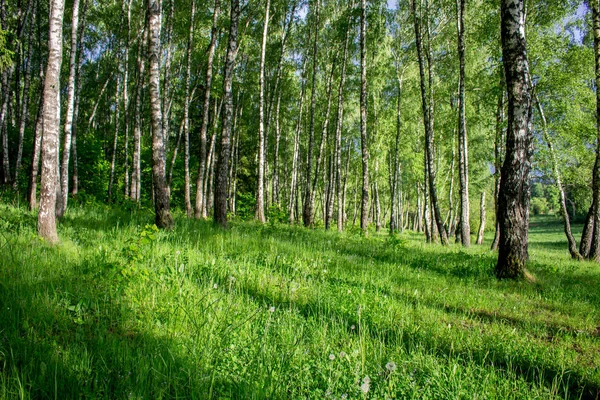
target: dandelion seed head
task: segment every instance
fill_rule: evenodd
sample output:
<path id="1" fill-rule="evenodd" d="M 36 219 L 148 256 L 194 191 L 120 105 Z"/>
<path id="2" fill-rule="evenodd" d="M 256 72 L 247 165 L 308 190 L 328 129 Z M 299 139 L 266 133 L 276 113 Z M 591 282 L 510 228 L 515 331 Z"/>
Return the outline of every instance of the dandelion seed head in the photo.
<path id="1" fill-rule="evenodd" d="M 340 358 L 344 358 L 348 355 L 343 351 L 341 351 L 339 355 Z"/>
<path id="2" fill-rule="evenodd" d="M 356 326 L 355 328 L 355 325 L 351 325 L 351 330 L 355 330 Z"/>
<path id="3" fill-rule="evenodd" d="M 395 363 L 390 361 L 386 365 L 386 369 L 391 372 L 393 372 L 395 371 L 397 367 Z"/>
<path id="4" fill-rule="evenodd" d="M 333 353 L 329 355 L 329 359 L 333 361 L 335 359 L 335 355 Z"/>
<path id="5" fill-rule="evenodd" d="M 273 306 L 272 305 L 269 309 L 270 314 L 271 313 L 274 313 L 275 311 L 275 307 Z"/>
<path id="6" fill-rule="evenodd" d="M 360 390 L 365 394 L 369 392 L 370 388 L 370 383 L 366 382 L 360 386 Z"/>
<path id="7" fill-rule="evenodd" d="M 216 283 L 213 284 L 213 289 L 217 289 L 218 288 L 218 284 Z"/>
<path id="8" fill-rule="evenodd" d="M 369 384 L 371 381 L 370 377 L 369 376 L 365 376 L 362 381 L 364 383 L 365 383 Z"/>

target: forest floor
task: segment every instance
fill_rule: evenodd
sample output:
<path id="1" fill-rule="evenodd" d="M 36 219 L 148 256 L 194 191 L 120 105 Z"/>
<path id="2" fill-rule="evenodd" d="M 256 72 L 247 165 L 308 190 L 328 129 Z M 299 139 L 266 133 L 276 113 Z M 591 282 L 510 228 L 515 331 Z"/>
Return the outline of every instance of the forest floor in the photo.
<path id="1" fill-rule="evenodd" d="M 600 267 L 594 263 L 570 261 L 560 222 L 551 217 L 537 218 L 532 223 L 529 270 L 536 281 L 496 281 L 493 272 L 496 256 L 489 250 L 490 232 L 484 245 L 467 249 L 426 244 L 421 234 L 405 233 L 395 237 L 372 233 L 367 239 L 354 232 L 342 234 L 276 224 L 261 226 L 251 222 L 232 222 L 228 231 L 176 214 L 176 230 L 160 233 L 152 227 L 153 213 L 120 207 L 71 207 L 59 225 L 60 245 L 51 248 L 36 236 L 36 216 L 21 205 L 0 200 L 0 399 L 17 398 L 165 398 L 312 399 L 391 398 L 472 399 L 597 398 L 600 394 Z"/>

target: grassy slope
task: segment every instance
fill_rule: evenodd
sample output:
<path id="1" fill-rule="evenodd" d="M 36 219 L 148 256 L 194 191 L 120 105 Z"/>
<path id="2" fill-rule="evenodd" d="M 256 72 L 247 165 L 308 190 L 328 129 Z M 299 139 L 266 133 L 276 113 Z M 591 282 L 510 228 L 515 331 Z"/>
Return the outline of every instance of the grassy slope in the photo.
<path id="1" fill-rule="evenodd" d="M 157 232 L 148 227 L 152 214 L 105 208 L 71 209 L 58 229 L 62 243 L 52 249 L 35 236 L 35 216 L 21 208 L 0 203 L 0 398 L 55 398 L 365 398 L 595 398 L 600 391 L 600 274 L 597 264 L 570 262 L 558 222 L 540 219 L 532 226 L 530 269 L 538 283 L 496 281 L 492 274 L 496 256 L 486 246 L 469 249 L 424 244 L 421 235 L 408 233 L 396 238 L 373 235 L 369 238 L 284 226 L 263 226 L 236 221 L 227 232 L 213 228 L 211 224 L 177 217 L 173 233 Z"/>

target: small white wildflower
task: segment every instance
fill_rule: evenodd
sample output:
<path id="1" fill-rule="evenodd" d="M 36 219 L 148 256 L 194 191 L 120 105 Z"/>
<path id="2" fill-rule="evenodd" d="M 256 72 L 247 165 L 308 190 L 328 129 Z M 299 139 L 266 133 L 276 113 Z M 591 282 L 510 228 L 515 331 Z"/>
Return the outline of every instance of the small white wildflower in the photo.
<path id="1" fill-rule="evenodd" d="M 271 313 L 274 313 L 275 311 L 275 307 L 273 306 L 272 305 L 269 309 L 270 314 Z"/>
<path id="2" fill-rule="evenodd" d="M 218 284 L 216 283 L 213 284 L 213 289 L 217 289 L 218 288 Z"/>
<path id="3" fill-rule="evenodd" d="M 355 330 L 356 326 L 355 328 L 355 325 L 351 325 L 350 329 L 351 327 L 351 330 Z"/>
<path id="4" fill-rule="evenodd" d="M 180 251 L 178 249 L 176 252 L 176 255 L 180 255 Z"/>
<path id="5" fill-rule="evenodd" d="M 323 272 L 325 274 L 327 274 L 328 271 L 326 270 L 328 269 L 324 269 Z"/>
<path id="6" fill-rule="evenodd" d="M 339 355 L 340 358 L 344 358 L 348 355 L 343 351 L 341 351 Z"/>
<path id="7" fill-rule="evenodd" d="M 351 290 L 349 288 L 347 291 L 348 294 L 351 294 Z"/>
<path id="8" fill-rule="evenodd" d="M 365 394 L 369 392 L 370 388 L 370 384 L 369 382 L 365 382 L 360 386 L 360 390 Z"/>
<path id="9" fill-rule="evenodd" d="M 390 361 L 386 365 L 386 369 L 391 372 L 393 372 L 395 371 L 397 367 L 395 363 Z"/>
<path id="10" fill-rule="evenodd" d="M 329 359 L 333 361 L 335 359 L 335 355 L 333 353 L 329 355 Z"/>

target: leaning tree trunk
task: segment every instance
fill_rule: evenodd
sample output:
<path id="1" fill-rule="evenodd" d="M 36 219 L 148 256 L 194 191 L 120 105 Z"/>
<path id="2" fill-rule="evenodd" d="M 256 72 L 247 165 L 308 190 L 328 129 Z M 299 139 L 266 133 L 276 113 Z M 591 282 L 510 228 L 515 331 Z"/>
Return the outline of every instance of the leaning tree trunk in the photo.
<path id="1" fill-rule="evenodd" d="M 459 119 L 458 126 L 459 148 L 459 171 L 460 193 L 460 235 L 462 244 L 465 248 L 470 246 L 470 213 L 469 194 L 468 163 L 468 139 L 466 126 L 465 99 L 465 55 L 464 22 L 465 0 L 457 0 L 457 18 L 459 66 L 459 92 L 458 107 Z"/>
<path id="2" fill-rule="evenodd" d="M 265 66 L 266 48 L 270 8 L 270 0 L 266 0 L 265 11 L 265 16 L 263 26 L 263 30 L 261 52 L 259 78 L 259 129 L 258 152 L 256 204 L 255 219 L 261 223 L 265 223 L 265 151 L 265 100 L 264 96 L 265 86 Z"/>
<path id="3" fill-rule="evenodd" d="M 497 278 L 519 278 L 524 276 L 526 263 L 528 259 L 528 236 L 530 191 L 529 174 L 531 166 L 532 145 L 531 122 L 532 107 L 531 88 L 526 50 L 524 0 L 501 0 L 501 28 L 502 52 L 508 95 L 508 122 L 505 159 L 502 167 L 498 209 L 498 219 L 500 226 L 500 237 L 498 261 L 496 267 Z"/>
<path id="4" fill-rule="evenodd" d="M 59 139 L 60 117 L 60 72 L 62 60 L 62 29 L 64 10 L 64 0 L 51 0 L 50 5 L 49 35 L 48 42 L 48 61 L 45 75 L 43 100 L 43 137 L 41 143 L 41 156 L 42 162 L 40 200 L 40 206 L 38 214 L 38 234 L 51 243 L 58 243 L 58 237 L 56 227 L 56 202 L 58 183 Z"/>
<path id="5" fill-rule="evenodd" d="M 486 220 L 485 199 L 485 191 L 481 193 L 480 208 L 480 223 L 478 231 L 478 234 L 476 242 L 477 245 L 481 245 L 483 242 L 484 237 Z"/>
<path id="6" fill-rule="evenodd" d="M 369 177 L 368 164 L 369 158 L 367 128 L 367 76 L 366 53 L 366 0 L 361 0 L 360 28 L 360 47 L 361 69 L 360 115 L 361 148 L 362 158 L 362 185 L 361 208 L 361 229 L 364 235 L 368 234 L 369 191 Z"/>
<path id="7" fill-rule="evenodd" d="M 149 30 L 148 41 L 149 83 L 149 92 L 151 111 L 152 141 L 152 169 L 154 192 L 155 220 L 157 227 L 167 229 L 173 229 L 174 222 L 170 212 L 170 205 L 169 192 L 166 183 L 166 164 L 164 143 L 164 139 L 162 129 L 162 118 L 160 84 L 160 25 L 162 10 L 161 11 L 162 0 L 148 0 L 148 26 Z"/>
<path id="8" fill-rule="evenodd" d="M 232 0 L 231 5 L 229 38 L 229 42 L 227 51 L 223 85 L 224 101 L 224 108 L 222 130 L 219 155 L 215 176 L 216 176 L 214 195 L 214 222 L 226 228 L 227 222 L 227 207 L 228 183 L 228 170 L 230 154 L 230 141 L 232 129 L 233 115 L 234 110 L 233 105 L 233 95 L 232 86 L 234 71 L 235 61 L 238 49 L 237 37 L 238 33 L 238 25 L 240 10 L 239 0 Z M 268 10 L 266 16 L 268 20 Z"/>
<path id="9" fill-rule="evenodd" d="M 578 253 L 577 244 L 572 233 L 566 201 L 566 196 L 563 187 L 553 143 L 548 131 L 547 122 L 543 108 L 535 90 L 533 93 L 533 99 L 535 102 L 543 124 L 543 135 L 550 153 L 553 173 L 556 185 L 560 195 L 560 202 L 565 234 L 567 238 L 569 253 L 573 259 L 581 260 L 584 258 Z"/>
<path id="10" fill-rule="evenodd" d="M 210 102 L 213 72 L 213 63 L 218 32 L 217 24 L 220 6 L 220 0 L 215 0 L 211 32 L 211 36 L 207 58 L 207 67 L 205 81 L 205 93 L 202 111 L 202 123 L 200 129 L 200 152 L 198 172 L 196 184 L 196 194 L 194 216 L 197 218 L 207 218 L 205 193 L 204 191 L 205 183 L 204 179 L 207 165 L 207 137 L 208 123 L 210 112 Z"/>

